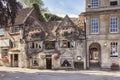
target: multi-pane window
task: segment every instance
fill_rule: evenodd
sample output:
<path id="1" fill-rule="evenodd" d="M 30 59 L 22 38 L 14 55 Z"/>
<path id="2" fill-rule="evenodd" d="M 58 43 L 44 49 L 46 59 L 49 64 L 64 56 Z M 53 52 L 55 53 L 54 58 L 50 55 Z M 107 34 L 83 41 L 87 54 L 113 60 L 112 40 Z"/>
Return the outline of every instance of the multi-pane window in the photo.
<path id="1" fill-rule="evenodd" d="M 19 29 L 20 31 L 19 27 L 10 27 L 9 33 L 10 32 L 12 34 L 14 34 L 19 33 Z"/>
<path id="2" fill-rule="evenodd" d="M 55 41 L 45 41 L 45 49 L 48 50 L 55 49 Z"/>
<path id="3" fill-rule="evenodd" d="M 2 28 L 0 28 L 0 35 L 4 35 L 4 29 Z"/>
<path id="4" fill-rule="evenodd" d="M 118 31 L 118 17 L 111 17 L 110 20 L 110 32 L 113 33 L 117 33 Z"/>
<path id="5" fill-rule="evenodd" d="M 92 18 L 91 21 L 91 33 L 94 34 L 98 33 L 99 31 L 99 22 L 98 18 Z"/>
<path id="6" fill-rule="evenodd" d="M 118 1 L 116 0 L 110 0 L 110 6 L 113 6 L 118 5 Z"/>
<path id="7" fill-rule="evenodd" d="M 118 57 L 118 43 L 116 42 L 112 42 L 111 45 L 111 57 Z"/>
<path id="8" fill-rule="evenodd" d="M 91 0 L 91 8 L 98 8 L 99 4 L 99 0 Z"/>
<path id="9" fill-rule="evenodd" d="M 75 42 L 73 41 L 61 41 L 60 46 L 62 48 L 74 48 L 75 46 Z"/>
<path id="10" fill-rule="evenodd" d="M 32 49 L 41 49 L 41 43 L 39 42 L 31 42 L 33 43 L 29 43 L 29 48 Z"/>
<path id="11" fill-rule="evenodd" d="M 63 58 L 62 57 L 60 63 L 61 61 L 61 67 L 67 67 L 65 68 L 69 67 L 72 67 L 72 60 L 68 58 L 65 59 Z"/>

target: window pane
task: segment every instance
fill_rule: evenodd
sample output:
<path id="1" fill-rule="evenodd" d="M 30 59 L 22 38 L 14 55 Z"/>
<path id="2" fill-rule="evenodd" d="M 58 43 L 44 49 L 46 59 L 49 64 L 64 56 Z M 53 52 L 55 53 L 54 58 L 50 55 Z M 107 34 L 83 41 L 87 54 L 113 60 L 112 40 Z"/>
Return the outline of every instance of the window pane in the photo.
<path id="1" fill-rule="evenodd" d="M 98 29 L 99 25 L 98 18 L 92 18 L 91 21 L 91 33 L 98 33 L 98 31 L 99 27 Z"/>
<path id="2" fill-rule="evenodd" d="M 118 43 L 116 42 L 112 42 L 111 45 L 111 57 L 118 57 Z"/>
<path id="3" fill-rule="evenodd" d="M 118 2 L 116 1 L 110 1 L 110 6 L 118 5 Z"/>
<path id="4" fill-rule="evenodd" d="M 0 35 L 3 35 L 4 33 L 4 29 L 1 28 L 0 31 Z"/>
<path id="5" fill-rule="evenodd" d="M 113 17 L 111 18 L 110 19 L 110 31 L 111 33 L 115 33 L 118 32 L 118 17 Z"/>
<path id="6" fill-rule="evenodd" d="M 98 8 L 99 4 L 99 1 L 97 0 L 91 0 L 91 8 Z"/>

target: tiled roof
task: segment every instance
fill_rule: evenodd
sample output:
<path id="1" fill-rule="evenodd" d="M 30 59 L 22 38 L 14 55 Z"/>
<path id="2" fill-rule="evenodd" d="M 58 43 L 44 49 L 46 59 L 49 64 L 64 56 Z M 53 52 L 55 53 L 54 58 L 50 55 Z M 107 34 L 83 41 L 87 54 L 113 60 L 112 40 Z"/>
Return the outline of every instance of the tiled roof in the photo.
<path id="1" fill-rule="evenodd" d="M 16 16 L 14 25 L 18 25 L 23 24 L 23 23 L 25 19 L 29 14 L 33 8 L 24 8 L 26 9 L 22 9 L 18 11 Z M 8 25 L 11 26 L 10 21 Z"/>

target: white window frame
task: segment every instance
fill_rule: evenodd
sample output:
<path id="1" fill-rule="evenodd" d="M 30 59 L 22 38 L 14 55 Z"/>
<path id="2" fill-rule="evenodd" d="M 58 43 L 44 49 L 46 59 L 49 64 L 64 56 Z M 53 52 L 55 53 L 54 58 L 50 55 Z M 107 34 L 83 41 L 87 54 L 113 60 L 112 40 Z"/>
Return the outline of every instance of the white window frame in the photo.
<path id="1" fill-rule="evenodd" d="M 99 19 L 97 18 L 91 18 L 90 23 L 90 33 L 93 34 L 99 34 Z M 97 29 L 96 30 L 96 28 L 97 28 Z"/>
<path id="2" fill-rule="evenodd" d="M 91 8 L 98 8 L 99 6 L 99 0 L 91 0 Z"/>
<path id="3" fill-rule="evenodd" d="M 20 28 L 18 27 L 20 26 L 16 26 L 14 27 L 10 27 L 9 32 L 11 34 L 18 34 L 20 32 Z M 19 30 L 17 31 L 15 31 L 15 28 L 18 28 Z M 13 31 L 12 33 L 12 29 L 14 29 Z"/>
<path id="4" fill-rule="evenodd" d="M 4 29 L 2 28 L 0 28 L 0 35 L 4 35 Z"/>
<path id="5" fill-rule="evenodd" d="M 118 57 L 118 42 L 111 42 L 111 57 Z"/>
<path id="6" fill-rule="evenodd" d="M 117 16 L 113 17 L 111 17 L 110 20 L 110 25 L 109 32 L 112 33 L 118 33 L 119 31 L 119 20 Z M 115 26 L 115 27 L 114 28 L 114 26 Z"/>

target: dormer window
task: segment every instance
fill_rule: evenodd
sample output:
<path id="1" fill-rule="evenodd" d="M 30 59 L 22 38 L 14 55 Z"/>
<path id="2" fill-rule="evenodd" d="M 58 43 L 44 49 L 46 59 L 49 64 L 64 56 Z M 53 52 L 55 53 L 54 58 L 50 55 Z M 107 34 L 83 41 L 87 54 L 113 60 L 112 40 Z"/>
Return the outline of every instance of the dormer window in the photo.
<path id="1" fill-rule="evenodd" d="M 110 0 L 110 6 L 113 6 L 118 5 L 118 1 L 116 0 Z"/>
<path id="2" fill-rule="evenodd" d="M 19 33 L 20 29 L 18 25 L 17 27 L 10 27 L 10 28 L 9 30 L 10 34 L 15 34 Z"/>

